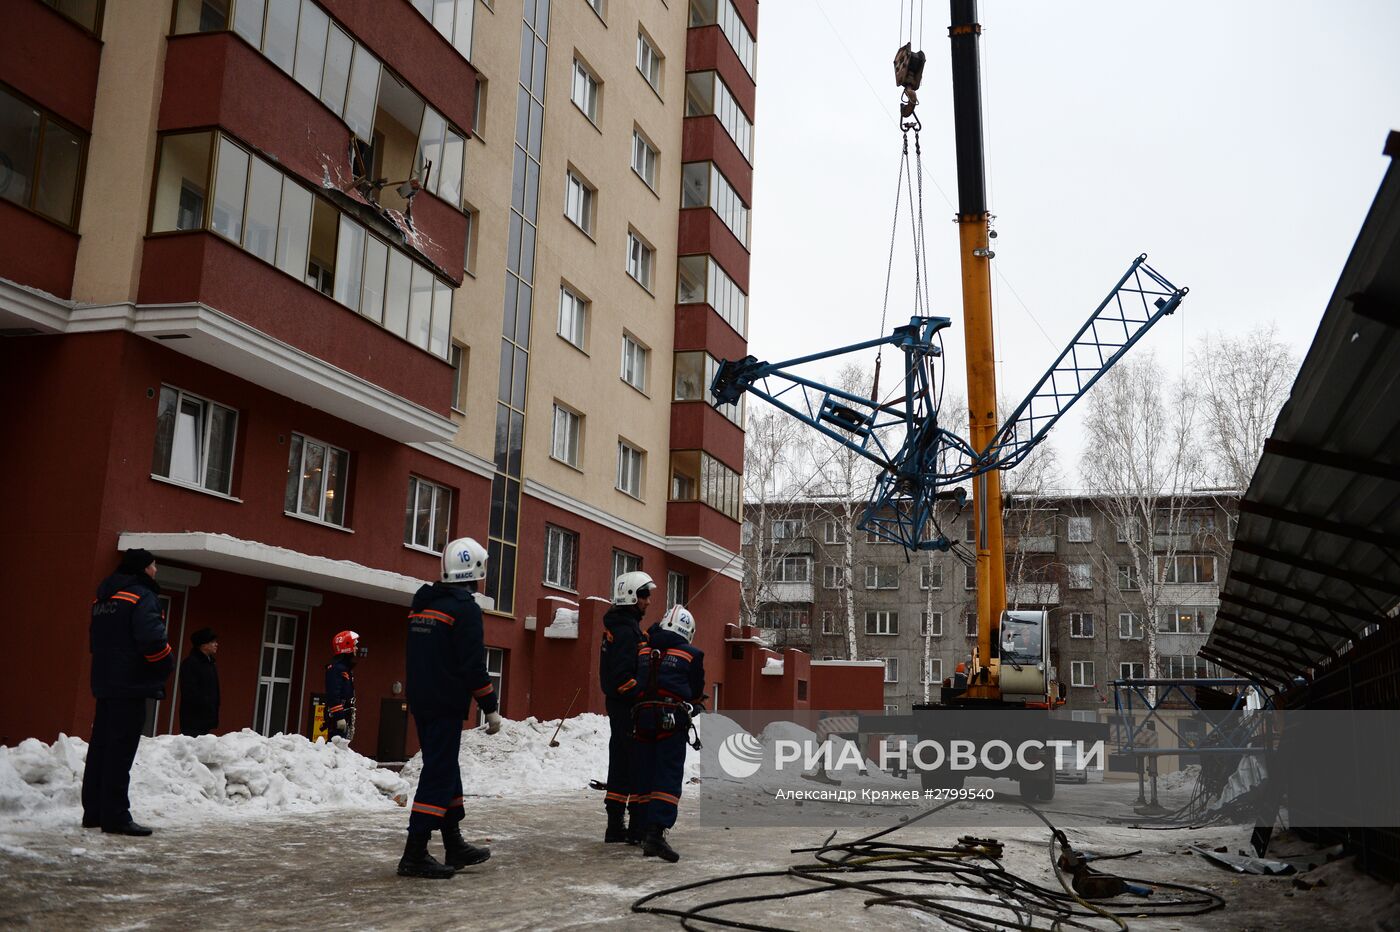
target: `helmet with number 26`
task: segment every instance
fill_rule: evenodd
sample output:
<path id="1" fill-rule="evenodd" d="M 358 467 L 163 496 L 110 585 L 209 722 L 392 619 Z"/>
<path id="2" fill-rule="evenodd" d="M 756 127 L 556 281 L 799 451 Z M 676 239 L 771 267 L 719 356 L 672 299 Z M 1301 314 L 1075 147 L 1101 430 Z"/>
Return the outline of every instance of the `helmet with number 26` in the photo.
<path id="1" fill-rule="evenodd" d="M 460 538 L 449 543 L 443 552 L 441 581 L 447 583 L 479 581 L 485 579 L 488 551 L 472 538 Z"/>

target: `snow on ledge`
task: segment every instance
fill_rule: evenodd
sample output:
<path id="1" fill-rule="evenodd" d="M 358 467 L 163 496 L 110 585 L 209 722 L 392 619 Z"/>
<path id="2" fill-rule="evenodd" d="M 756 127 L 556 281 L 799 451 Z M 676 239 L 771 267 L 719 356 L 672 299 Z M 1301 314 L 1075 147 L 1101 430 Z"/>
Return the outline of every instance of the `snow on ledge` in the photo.
<path id="1" fill-rule="evenodd" d="M 761 671 L 761 675 L 776 676 L 783 676 L 785 671 L 785 660 L 776 658 L 767 658 Z"/>
<path id="2" fill-rule="evenodd" d="M 213 532 L 142 532 L 124 531 L 119 538 L 118 549 L 142 548 L 150 551 L 158 558 L 265 578 L 353 596 L 407 606 L 424 581 L 386 570 L 370 568 L 354 562 L 327 558 Z"/>
<path id="3" fill-rule="evenodd" d="M 857 661 L 847 660 L 812 660 L 810 664 L 812 666 L 851 667 L 867 667 L 884 669 L 885 665 L 883 661 L 877 660 Z"/>

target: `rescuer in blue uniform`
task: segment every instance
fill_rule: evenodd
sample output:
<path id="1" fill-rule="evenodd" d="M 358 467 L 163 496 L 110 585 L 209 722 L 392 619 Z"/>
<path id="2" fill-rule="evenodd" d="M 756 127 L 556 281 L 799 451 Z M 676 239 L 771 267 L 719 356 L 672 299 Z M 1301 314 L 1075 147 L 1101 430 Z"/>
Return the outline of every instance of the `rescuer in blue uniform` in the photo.
<path id="1" fill-rule="evenodd" d="M 635 708 L 635 733 L 637 752 L 637 792 L 641 793 L 644 830 L 641 843 L 644 856 L 657 856 L 669 862 L 679 861 L 679 854 L 669 845 L 664 833 L 675 824 L 682 787 L 690 721 L 700 710 L 704 686 L 703 651 L 691 645 L 695 629 L 694 617 L 682 606 L 676 605 L 647 632 L 647 645 L 639 653 L 635 676 L 641 693 Z"/>
<path id="2" fill-rule="evenodd" d="M 636 571 L 622 574 L 615 579 L 613 604 L 603 618 L 604 630 L 600 652 L 600 683 L 610 724 L 609 761 L 605 801 L 607 824 L 604 843 L 640 843 L 642 831 L 639 791 L 635 787 L 635 748 L 632 711 L 638 692 L 635 674 L 639 652 L 647 648 L 641 625 L 655 583 L 647 573 Z M 630 809 L 631 825 L 624 824 L 624 816 Z"/>
<path id="3" fill-rule="evenodd" d="M 338 736 L 352 742 L 355 732 L 356 716 L 354 670 L 359 658 L 367 656 L 367 648 L 362 646 L 360 634 L 351 630 L 345 630 L 334 635 L 332 641 L 334 657 L 331 663 L 327 665 L 325 676 L 325 726 L 330 737 Z"/>
<path id="4" fill-rule="evenodd" d="M 398 875 L 439 879 L 451 877 L 457 869 L 488 860 L 490 849 L 469 845 L 461 835 L 460 824 L 465 815 L 459 756 L 462 726 L 474 698 L 484 717 L 488 734 L 496 734 L 502 726 L 497 697 L 487 670 L 482 613 L 473 596 L 486 574 L 487 550 L 470 537 L 453 540 L 443 551 L 441 581 L 421 587 L 415 595 L 408 618 L 406 695 L 418 734 L 423 764 L 411 810 L 406 848 L 397 868 Z M 426 848 L 433 830 L 441 831 L 447 863 L 439 863 Z"/>
<path id="5" fill-rule="evenodd" d="M 82 825 L 86 828 L 100 827 L 104 833 L 149 837 L 153 831 L 132 821 L 128 795 L 130 772 L 145 722 L 148 699 L 164 699 L 166 682 L 175 665 L 158 599 L 155 559 L 150 552 L 138 548 L 125 551 L 116 572 L 101 582 L 90 610 L 91 689 L 97 704 L 84 770 L 81 798 L 83 810 Z"/>

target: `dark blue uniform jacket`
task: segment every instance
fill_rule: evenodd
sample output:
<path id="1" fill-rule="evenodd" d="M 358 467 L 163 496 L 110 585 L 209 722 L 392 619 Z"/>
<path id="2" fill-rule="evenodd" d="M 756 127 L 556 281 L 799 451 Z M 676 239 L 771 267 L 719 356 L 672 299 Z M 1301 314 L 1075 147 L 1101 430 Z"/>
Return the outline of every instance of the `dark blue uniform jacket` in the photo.
<path id="1" fill-rule="evenodd" d="M 698 703 L 704 691 L 705 679 L 702 650 L 693 646 L 673 632 L 662 629 L 657 623 L 647 631 L 647 649 L 638 653 L 635 675 L 643 700 L 672 700 Z"/>
<path id="2" fill-rule="evenodd" d="M 165 698 L 165 683 L 175 665 L 172 650 L 166 640 L 166 625 L 158 603 L 159 586 L 146 575 L 113 574 L 101 583 L 92 604 L 90 621 L 91 687 L 94 697 L 100 699 L 133 698 Z"/>
<path id="3" fill-rule="evenodd" d="M 411 711 L 417 716 L 428 717 L 449 716 L 465 719 L 473 698 L 484 716 L 498 709 L 498 699 L 487 671 L 482 613 L 471 592 L 464 587 L 439 583 L 425 585 L 416 593 L 408 619 L 406 692 Z"/>
<path id="4" fill-rule="evenodd" d="M 638 682 L 635 675 L 639 651 L 647 645 L 641 630 L 642 611 L 635 605 L 613 605 L 604 616 L 604 630 L 600 653 L 600 685 L 605 698 L 633 702 L 638 696 Z"/>
<path id="5" fill-rule="evenodd" d="M 336 722 L 343 719 L 347 721 L 347 730 L 353 727 L 355 711 L 355 692 L 353 670 L 349 655 L 340 654 L 334 657 L 331 663 L 327 665 L 325 677 L 325 715 L 327 730 L 332 735 L 337 734 Z"/>

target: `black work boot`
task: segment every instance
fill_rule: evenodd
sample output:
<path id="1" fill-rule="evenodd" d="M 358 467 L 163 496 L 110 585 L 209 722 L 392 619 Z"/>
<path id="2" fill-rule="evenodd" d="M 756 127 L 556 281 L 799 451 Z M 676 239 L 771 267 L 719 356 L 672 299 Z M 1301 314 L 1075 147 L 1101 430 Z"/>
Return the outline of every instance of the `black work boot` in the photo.
<path id="1" fill-rule="evenodd" d="M 491 855 L 489 848 L 475 846 L 466 842 L 462 836 L 458 825 L 454 824 L 442 829 L 447 865 L 453 869 L 457 869 L 481 863 L 489 859 Z"/>
<path id="2" fill-rule="evenodd" d="M 640 845 L 646 832 L 646 824 L 640 806 L 628 806 L 628 824 L 625 842 L 631 845 Z"/>
<path id="3" fill-rule="evenodd" d="M 672 863 L 677 862 L 680 857 L 678 853 L 670 847 L 665 837 L 663 828 L 658 825 L 649 825 L 641 843 L 643 855 L 649 857 L 655 856 Z"/>
<path id="4" fill-rule="evenodd" d="M 604 839 L 605 843 L 629 842 L 628 831 L 624 821 L 624 808 L 620 805 L 608 805 L 606 809 L 607 817 L 607 826 Z"/>
<path id="5" fill-rule="evenodd" d="M 397 872 L 399 876 L 416 877 L 435 879 L 445 879 L 454 876 L 455 872 L 453 868 L 439 862 L 428 853 L 427 848 L 430 832 L 416 832 L 410 831 L 404 852 L 398 865 Z"/>

